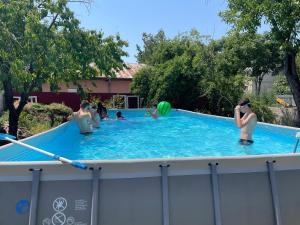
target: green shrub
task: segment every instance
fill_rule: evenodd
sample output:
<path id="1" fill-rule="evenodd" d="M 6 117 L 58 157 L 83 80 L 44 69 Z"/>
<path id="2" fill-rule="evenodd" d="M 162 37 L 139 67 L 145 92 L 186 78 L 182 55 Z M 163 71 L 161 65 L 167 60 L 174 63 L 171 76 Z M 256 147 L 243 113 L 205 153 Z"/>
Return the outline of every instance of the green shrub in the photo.
<path id="1" fill-rule="evenodd" d="M 296 119 L 296 114 L 292 112 L 287 109 L 283 108 L 281 108 L 282 116 L 279 121 L 280 124 L 287 126 L 291 126 L 296 127 L 297 125 L 297 121 L 296 123 L 297 117 Z"/>
<path id="2" fill-rule="evenodd" d="M 3 112 L 0 116 L 0 125 L 1 127 L 6 123 L 8 122 L 8 111 Z"/>
<path id="3" fill-rule="evenodd" d="M 288 84 L 286 77 L 282 74 L 281 74 L 277 76 L 276 77 L 273 84 L 273 88 L 272 88 L 274 92 L 275 93 L 279 95 L 291 94 L 291 91 Z"/>
<path id="4" fill-rule="evenodd" d="M 92 96 L 89 100 L 89 103 L 90 101 L 91 105 L 93 105 L 97 106 L 100 101 L 101 103 L 101 101 L 98 97 L 94 96 Z"/>
<path id="5" fill-rule="evenodd" d="M 56 126 L 66 121 L 69 115 L 71 115 L 72 111 L 70 108 L 62 104 L 54 103 L 47 105 L 36 103 L 31 104 L 27 104 L 24 109 L 19 118 L 19 132 L 18 136 L 22 138 L 23 137 L 27 137 L 47 130 L 54 126 Z M 8 110 L 0 116 L 0 126 L 2 126 L 6 123 L 8 123 Z"/>
<path id="6" fill-rule="evenodd" d="M 124 97 L 122 96 L 117 95 L 114 99 L 115 100 L 114 103 L 115 108 L 120 109 L 125 108 L 125 104 Z"/>
<path id="7" fill-rule="evenodd" d="M 38 115 L 42 113 L 47 113 L 47 105 L 45 105 L 37 103 L 28 103 L 24 108 L 23 112 L 25 112 L 29 113 L 33 115 Z"/>
<path id="8" fill-rule="evenodd" d="M 47 113 L 50 119 L 51 123 L 51 127 L 56 126 L 62 123 L 67 121 L 68 115 L 69 117 L 72 113 L 72 109 L 62 104 L 54 103 L 53 103 L 49 105 L 46 105 Z"/>
<path id="9" fill-rule="evenodd" d="M 276 97 L 273 91 L 268 91 L 270 92 L 266 92 L 262 93 L 259 97 L 259 101 L 260 99 L 261 103 L 266 105 L 267 106 L 272 106 L 276 105 Z"/>
<path id="10" fill-rule="evenodd" d="M 103 106 L 107 108 L 113 108 L 113 98 L 108 99 L 104 100 L 104 102 L 102 102 Z"/>

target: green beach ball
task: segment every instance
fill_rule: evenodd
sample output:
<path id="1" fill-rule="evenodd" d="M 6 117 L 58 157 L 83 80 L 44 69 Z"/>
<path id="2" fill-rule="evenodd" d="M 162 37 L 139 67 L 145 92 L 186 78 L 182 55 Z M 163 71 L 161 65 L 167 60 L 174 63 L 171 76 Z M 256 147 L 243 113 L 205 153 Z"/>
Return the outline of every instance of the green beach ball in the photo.
<path id="1" fill-rule="evenodd" d="M 170 113 L 171 109 L 171 105 L 170 103 L 166 101 L 164 101 L 160 102 L 157 106 L 157 110 L 159 114 L 159 115 L 164 116 Z"/>

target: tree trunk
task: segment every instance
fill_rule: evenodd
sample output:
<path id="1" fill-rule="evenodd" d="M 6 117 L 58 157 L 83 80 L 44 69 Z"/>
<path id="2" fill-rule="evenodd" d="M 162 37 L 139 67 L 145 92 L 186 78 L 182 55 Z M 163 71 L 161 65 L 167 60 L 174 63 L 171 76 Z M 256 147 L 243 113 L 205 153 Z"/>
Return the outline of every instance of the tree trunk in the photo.
<path id="1" fill-rule="evenodd" d="M 16 110 L 14 105 L 13 92 L 11 81 L 9 77 L 3 81 L 4 93 L 5 101 L 7 109 L 8 107 L 9 113 L 9 134 L 17 137 L 18 125 L 19 117 L 22 111 L 28 100 L 28 94 L 23 94 L 21 95 L 21 99 L 19 103 L 19 105 Z"/>
<path id="2" fill-rule="evenodd" d="M 257 96 L 261 95 L 260 94 L 261 89 L 261 85 L 262 81 L 259 80 L 257 91 Z"/>
<path id="3" fill-rule="evenodd" d="M 18 119 L 17 112 L 14 106 L 13 93 L 11 82 L 9 78 L 8 78 L 3 81 L 4 92 L 5 104 L 9 111 L 9 134 L 14 135 L 12 136 L 17 136 L 18 124 Z"/>
<path id="4" fill-rule="evenodd" d="M 16 110 L 12 110 L 14 111 L 9 111 L 9 134 L 14 136 L 17 137 L 18 129 L 19 115 Z"/>
<path id="5" fill-rule="evenodd" d="M 257 77 L 258 81 L 257 94 L 258 97 L 260 95 L 262 82 L 265 74 L 261 74 L 261 75 Z"/>
<path id="6" fill-rule="evenodd" d="M 258 84 L 259 86 L 258 81 L 258 77 L 255 77 L 254 81 L 255 87 L 255 95 L 258 95 Z"/>
<path id="7" fill-rule="evenodd" d="M 296 124 L 299 128 L 300 124 L 300 83 L 299 78 L 297 74 L 296 65 L 296 60 L 295 62 L 296 57 L 296 53 L 294 52 L 287 52 L 285 53 L 284 64 L 285 75 L 286 77 L 288 82 L 297 107 L 297 119 Z"/>

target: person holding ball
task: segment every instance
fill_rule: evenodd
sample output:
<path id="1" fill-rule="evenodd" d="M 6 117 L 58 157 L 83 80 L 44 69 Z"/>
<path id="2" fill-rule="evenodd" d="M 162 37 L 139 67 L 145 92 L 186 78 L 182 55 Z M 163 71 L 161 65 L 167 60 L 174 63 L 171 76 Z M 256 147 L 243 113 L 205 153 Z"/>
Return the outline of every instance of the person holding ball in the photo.
<path id="1" fill-rule="evenodd" d="M 157 103 L 156 105 L 155 103 L 154 108 L 153 110 L 148 109 L 147 112 L 153 119 L 157 119 L 159 117 L 157 109 Z"/>

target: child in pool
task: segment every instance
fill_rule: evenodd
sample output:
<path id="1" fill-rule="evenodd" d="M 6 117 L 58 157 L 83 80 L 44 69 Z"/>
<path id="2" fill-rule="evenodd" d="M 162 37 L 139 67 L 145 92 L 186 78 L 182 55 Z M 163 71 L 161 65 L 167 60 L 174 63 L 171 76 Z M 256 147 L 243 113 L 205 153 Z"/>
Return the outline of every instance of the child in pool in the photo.
<path id="1" fill-rule="evenodd" d="M 116 120 L 126 120 L 124 116 L 123 118 L 121 111 L 118 111 L 116 114 Z"/>
<path id="2" fill-rule="evenodd" d="M 97 113 L 97 109 L 96 105 L 92 105 L 91 110 L 90 108 L 91 117 L 91 121 L 94 128 L 100 128 L 100 120 L 101 120 L 98 111 Z"/>
<path id="3" fill-rule="evenodd" d="M 155 103 L 154 108 L 151 112 L 150 108 L 148 111 L 147 109 L 147 113 L 154 119 L 157 119 L 159 115 L 158 116 L 157 106 Z"/>

